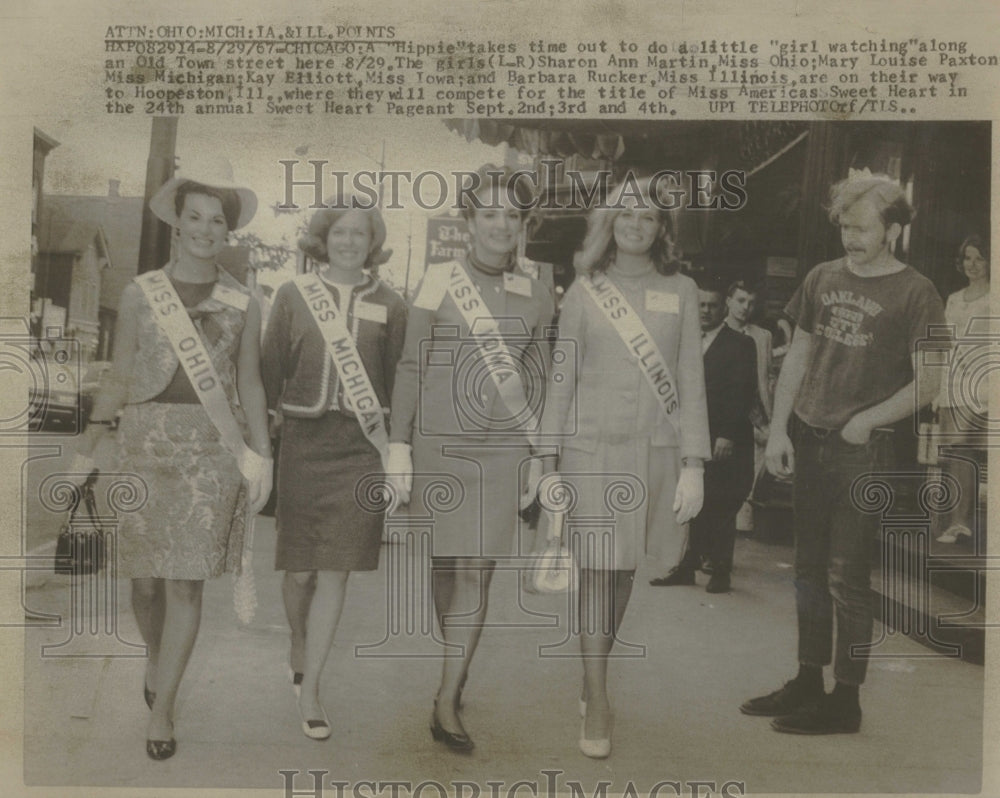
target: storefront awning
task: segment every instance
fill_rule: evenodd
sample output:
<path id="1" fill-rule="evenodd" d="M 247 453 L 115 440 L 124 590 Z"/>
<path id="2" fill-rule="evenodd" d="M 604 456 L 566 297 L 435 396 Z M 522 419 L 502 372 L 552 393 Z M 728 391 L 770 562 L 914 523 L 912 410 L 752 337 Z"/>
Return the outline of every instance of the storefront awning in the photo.
<path id="1" fill-rule="evenodd" d="M 801 122 L 685 120 L 678 121 L 521 119 L 509 122 L 487 119 L 455 119 L 446 121 L 446 125 L 469 141 L 478 140 L 492 146 L 504 143 L 528 155 L 563 159 L 576 156 L 592 160 L 604 160 L 623 167 L 666 168 L 701 168 L 707 164 L 719 169 L 741 169 L 752 172 L 766 165 L 806 134 L 807 124 Z"/>

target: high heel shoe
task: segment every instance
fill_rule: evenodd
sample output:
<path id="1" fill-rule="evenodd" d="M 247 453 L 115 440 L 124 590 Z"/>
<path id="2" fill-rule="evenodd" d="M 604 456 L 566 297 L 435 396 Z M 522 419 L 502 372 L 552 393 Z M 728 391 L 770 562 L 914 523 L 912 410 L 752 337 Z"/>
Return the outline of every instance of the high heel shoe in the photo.
<path id="1" fill-rule="evenodd" d="M 588 739 L 585 732 L 586 726 L 585 718 L 581 723 L 581 729 L 578 743 L 580 752 L 589 758 L 600 759 L 607 758 L 611 752 L 611 737 L 610 724 L 607 738 Z"/>
<path id="2" fill-rule="evenodd" d="M 436 701 L 430 725 L 430 731 L 434 740 L 443 743 L 451 750 L 457 753 L 470 753 L 474 748 L 474 743 L 467 733 L 463 732 L 452 732 L 445 729 L 441 724 L 437 714 L 437 704 Z"/>
<path id="3" fill-rule="evenodd" d="M 966 527 L 959 525 L 952 525 L 949 529 L 935 540 L 941 543 L 947 543 L 952 544 L 957 542 L 963 537 L 972 537 L 972 532 Z"/>
<path id="4" fill-rule="evenodd" d="M 156 699 L 156 693 L 147 687 L 144 680 L 143 690 L 144 698 L 145 702 L 150 710 L 152 710 Z"/>
<path id="5" fill-rule="evenodd" d="M 333 732 L 324 708 L 320 704 L 321 719 L 306 719 L 302 712 L 301 705 L 296 701 L 302 723 L 302 729 L 304 734 L 311 739 L 321 741 L 328 739 Z"/>
<path id="6" fill-rule="evenodd" d="M 146 750 L 148 757 L 154 760 L 160 761 L 168 759 L 176 753 L 177 744 L 176 739 L 172 738 L 168 740 L 156 740 L 146 739 Z"/>
<path id="7" fill-rule="evenodd" d="M 293 687 L 293 691 L 298 698 L 301 693 L 301 686 L 304 676 L 305 675 L 301 672 L 294 671 L 290 665 L 288 668 L 288 677 Z"/>

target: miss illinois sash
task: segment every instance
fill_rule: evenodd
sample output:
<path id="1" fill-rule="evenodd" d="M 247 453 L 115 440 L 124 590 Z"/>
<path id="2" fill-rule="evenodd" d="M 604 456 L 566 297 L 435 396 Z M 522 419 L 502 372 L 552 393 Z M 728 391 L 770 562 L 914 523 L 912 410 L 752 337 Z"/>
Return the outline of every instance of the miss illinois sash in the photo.
<path id="1" fill-rule="evenodd" d="M 220 435 L 223 445 L 236 459 L 241 472 L 251 479 L 253 464 L 260 459 L 245 443 L 218 374 L 203 342 L 174 287 L 163 270 L 155 270 L 137 276 L 135 280 L 143 292 L 153 312 L 154 319 L 167 337 L 198 398 Z"/>
<path id="2" fill-rule="evenodd" d="M 294 282 L 311 313 L 329 352 L 344 389 L 344 395 L 347 405 L 355 414 L 364 434 L 379 453 L 384 470 L 387 466 L 388 448 L 388 437 L 381 404 L 371 383 L 356 345 L 329 291 L 325 288 L 315 273 L 305 273 L 294 278 Z"/>
<path id="3" fill-rule="evenodd" d="M 512 422 L 520 427 L 526 428 L 529 440 L 533 445 L 538 441 L 538 421 L 527 400 L 516 361 L 502 337 L 498 323 L 484 302 L 480 293 L 461 264 L 454 261 L 449 267 L 447 291 L 462 315 L 490 376 L 503 402 L 513 417 Z"/>
<path id="4" fill-rule="evenodd" d="M 596 283 L 591 277 L 581 276 L 580 283 L 613 327 L 630 352 L 637 357 L 640 369 L 653 391 L 661 408 L 675 430 L 679 432 L 678 394 L 675 380 L 653 337 L 638 314 L 611 280 L 604 275 Z"/>

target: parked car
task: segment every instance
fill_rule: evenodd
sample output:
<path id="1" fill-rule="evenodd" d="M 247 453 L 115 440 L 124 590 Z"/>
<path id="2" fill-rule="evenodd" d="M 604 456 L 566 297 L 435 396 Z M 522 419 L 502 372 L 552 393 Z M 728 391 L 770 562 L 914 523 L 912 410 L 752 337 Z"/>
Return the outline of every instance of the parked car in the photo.
<path id="1" fill-rule="evenodd" d="M 76 434 L 84 429 L 93 406 L 93 401 L 102 379 L 111 364 L 105 361 L 94 361 L 83 367 L 82 377 L 78 366 L 70 360 L 40 352 L 36 357 L 41 359 L 38 365 L 39 380 L 29 389 L 29 415 L 28 428 L 30 432 L 59 432 L 69 434 Z"/>

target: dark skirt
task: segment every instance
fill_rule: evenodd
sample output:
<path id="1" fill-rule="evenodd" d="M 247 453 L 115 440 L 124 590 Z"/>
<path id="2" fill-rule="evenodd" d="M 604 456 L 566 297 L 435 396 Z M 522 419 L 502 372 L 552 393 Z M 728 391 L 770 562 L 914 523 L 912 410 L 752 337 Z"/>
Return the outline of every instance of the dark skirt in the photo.
<path id="1" fill-rule="evenodd" d="M 276 525 L 278 530 L 275 564 L 277 570 L 300 571 L 324 570 L 339 571 L 368 571 L 378 569 L 384 514 L 372 497 L 371 487 L 381 478 L 382 468 L 377 451 L 367 439 L 354 417 L 332 411 L 317 419 L 284 418 L 278 465 Z"/>

